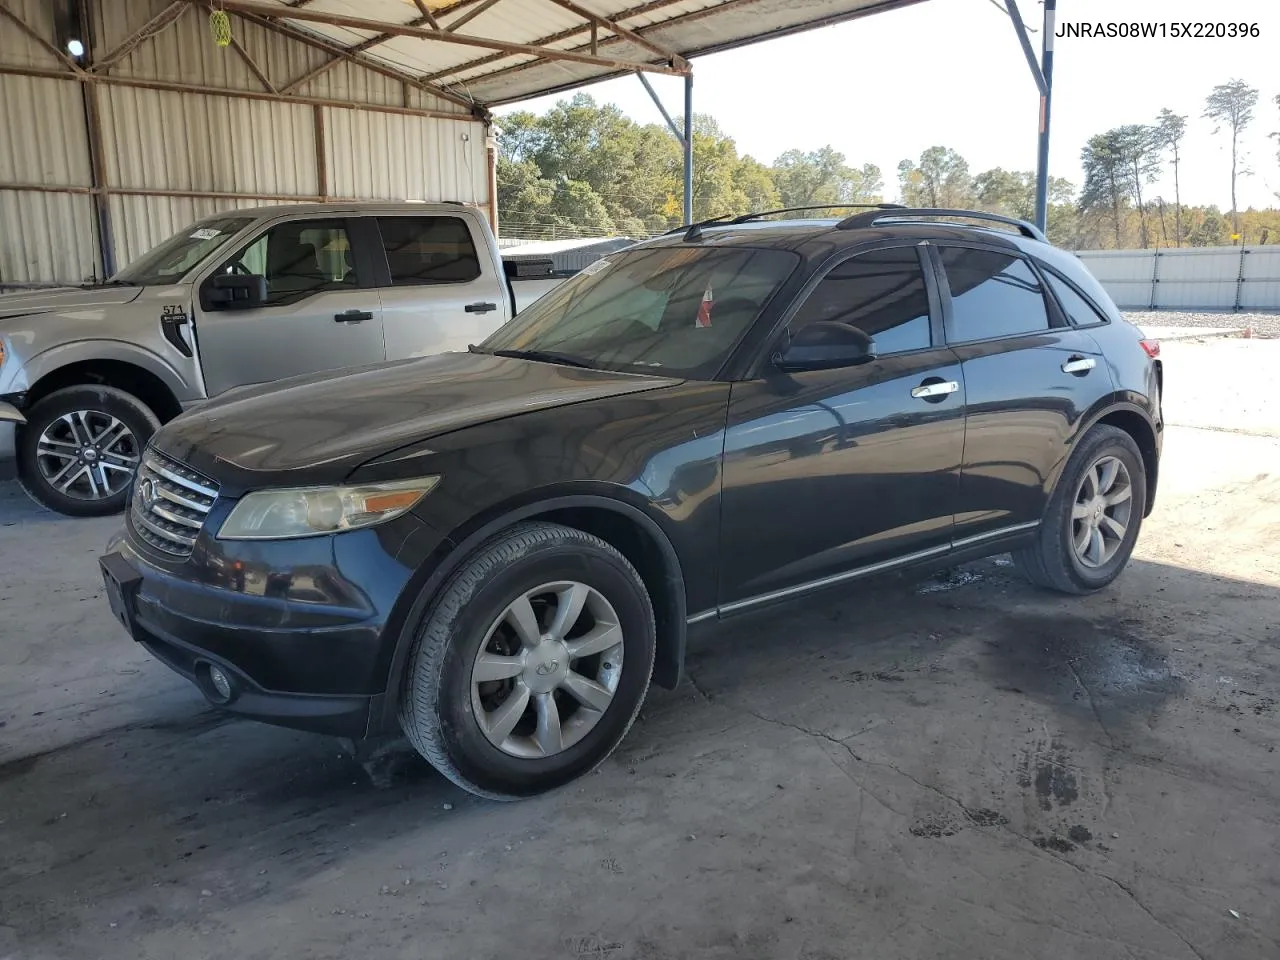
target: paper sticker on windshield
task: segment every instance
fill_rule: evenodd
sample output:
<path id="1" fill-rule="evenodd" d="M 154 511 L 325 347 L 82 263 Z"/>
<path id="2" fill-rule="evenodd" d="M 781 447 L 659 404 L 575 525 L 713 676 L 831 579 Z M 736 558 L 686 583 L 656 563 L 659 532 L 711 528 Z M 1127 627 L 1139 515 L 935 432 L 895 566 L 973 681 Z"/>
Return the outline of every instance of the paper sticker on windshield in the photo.
<path id="1" fill-rule="evenodd" d="M 201 240 L 210 240 L 215 238 L 220 235 L 220 231 L 212 228 L 202 228 L 195 231 L 190 235 L 190 239 Z"/>
<path id="2" fill-rule="evenodd" d="M 695 326 L 699 328 L 711 327 L 711 314 L 714 300 L 712 287 L 709 283 L 705 289 L 704 294 L 695 318 Z"/>
<path id="3" fill-rule="evenodd" d="M 582 268 L 581 273 L 590 276 L 602 271 L 613 265 L 611 261 L 602 258 Z"/>

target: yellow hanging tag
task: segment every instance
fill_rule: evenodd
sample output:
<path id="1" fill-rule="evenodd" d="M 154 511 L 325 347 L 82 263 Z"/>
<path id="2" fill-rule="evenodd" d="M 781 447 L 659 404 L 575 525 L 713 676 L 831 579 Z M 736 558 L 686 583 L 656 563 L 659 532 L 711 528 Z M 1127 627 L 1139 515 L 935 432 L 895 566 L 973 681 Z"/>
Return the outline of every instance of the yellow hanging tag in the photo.
<path id="1" fill-rule="evenodd" d="M 230 19 L 226 12 L 221 10 L 215 10 L 210 13 L 210 25 L 215 45 L 222 48 L 229 46 L 232 40 Z"/>

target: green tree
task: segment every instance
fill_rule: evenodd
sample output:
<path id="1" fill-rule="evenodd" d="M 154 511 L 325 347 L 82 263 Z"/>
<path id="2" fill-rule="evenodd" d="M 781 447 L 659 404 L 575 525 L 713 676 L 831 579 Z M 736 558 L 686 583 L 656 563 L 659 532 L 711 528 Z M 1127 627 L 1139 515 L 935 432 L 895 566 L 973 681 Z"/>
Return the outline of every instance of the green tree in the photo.
<path id="1" fill-rule="evenodd" d="M 1130 124 L 1116 128 L 1111 132 L 1115 143 L 1122 155 L 1135 204 L 1139 215 L 1140 242 L 1143 249 L 1151 245 L 1146 206 L 1143 199 L 1142 188 L 1144 183 L 1154 182 L 1160 168 L 1158 135 L 1153 127 L 1137 124 Z"/>
<path id="2" fill-rule="evenodd" d="M 1186 133 L 1186 116 L 1177 114 L 1165 107 L 1159 114 L 1155 128 L 1157 141 L 1161 148 L 1169 151 L 1173 172 L 1175 192 L 1175 245 L 1181 247 L 1183 234 L 1183 216 L 1180 198 L 1180 187 L 1179 176 L 1181 143 Z"/>
<path id="3" fill-rule="evenodd" d="M 917 164 L 905 159 L 898 166 L 899 183 L 903 202 L 910 206 L 960 208 L 971 205 L 973 197 L 973 185 L 967 161 L 954 150 L 941 146 L 934 146 L 923 151 Z"/>
<path id="4" fill-rule="evenodd" d="M 1029 221 L 1034 219 L 1036 180 L 1035 173 L 1027 171 L 1009 171 L 998 167 L 977 174 L 972 180 L 972 190 L 974 201 L 979 209 Z M 1050 176 L 1048 184 L 1048 203 L 1050 207 L 1070 205 L 1074 198 L 1074 185 L 1064 178 Z"/>
<path id="5" fill-rule="evenodd" d="M 1113 223 L 1116 249 L 1121 248 L 1125 206 L 1131 201 L 1133 186 L 1124 149 L 1123 138 L 1114 129 L 1091 137 L 1082 150 L 1081 158 L 1085 179 L 1079 202 L 1079 212 L 1097 217 L 1109 215 Z"/>
<path id="6" fill-rule="evenodd" d="M 782 199 L 771 169 L 748 155 L 740 159 L 735 177 L 736 182 L 747 200 L 747 212 L 777 209 L 783 205 Z"/>
<path id="7" fill-rule="evenodd" d="M 780 155 L 774 163 L 772 172 L 782 207 L 790 207 L 878 202 L 883 192 L 883 181 L 879 168 L 872 164 L 866 164 L 859 168 L 849 167 L 844 155 L 828 145 L 816 151 L 808 152 L 792 149 Z"/>
<path id="8" fill-rule="evenodd" d="M 1231 208 L 1234 235 L 1240 235 L 1240 220 L 1237 207 L 1236 188 L 1238 175 L 1247 175 L 1252 172 L 1240 166 L 1239 138 L 1241 133 L 1254 119 L 1254 111 L 1260 92 L 1237 78 L 1226 83 L 1215 86 L 1205 102 L 1204 117 L 1216 121 L 1215 135 L 1225 127 L 1231 131 Z"/>

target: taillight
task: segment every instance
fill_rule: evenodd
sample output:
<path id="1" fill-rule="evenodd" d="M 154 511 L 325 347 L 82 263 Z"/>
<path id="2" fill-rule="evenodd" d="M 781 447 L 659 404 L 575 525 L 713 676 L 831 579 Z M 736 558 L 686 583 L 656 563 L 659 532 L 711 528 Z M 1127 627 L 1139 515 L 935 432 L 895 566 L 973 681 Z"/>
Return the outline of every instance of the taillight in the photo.
<path id="1" fill-rule="evenodd" d="M 1160 357 L 1160 344 L 1158 340 L 1148 339 L 1144 339 L 1139 341 L 1142 348 L 1149 358 L 1154 359 Z"/>

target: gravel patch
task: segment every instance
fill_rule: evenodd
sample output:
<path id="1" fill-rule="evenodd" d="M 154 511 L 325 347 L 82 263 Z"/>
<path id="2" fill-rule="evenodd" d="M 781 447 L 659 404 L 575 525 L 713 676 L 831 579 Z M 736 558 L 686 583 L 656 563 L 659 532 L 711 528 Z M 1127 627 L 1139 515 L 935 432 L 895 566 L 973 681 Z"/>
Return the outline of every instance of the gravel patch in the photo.
<path id="1" fill-rule="evenodd" d="M 1200 328 L 1219 328 L 1252 329 L 1254 337 L 1280 337 L 1280 313 L 1256 313 L 1165 311 L 1124 311 L 1124 317 L 1138 326 Z"/>

